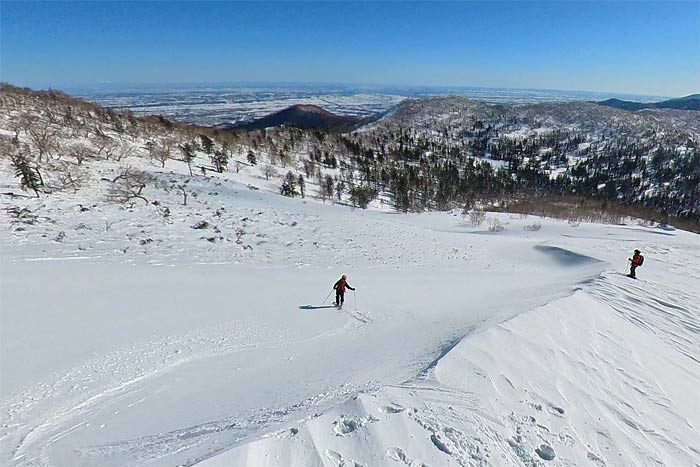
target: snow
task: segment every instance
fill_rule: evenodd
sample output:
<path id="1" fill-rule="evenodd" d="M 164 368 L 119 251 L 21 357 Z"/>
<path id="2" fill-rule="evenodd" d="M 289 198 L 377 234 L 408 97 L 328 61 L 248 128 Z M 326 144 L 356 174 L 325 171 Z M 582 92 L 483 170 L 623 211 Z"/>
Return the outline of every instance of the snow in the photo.
<path id="1" fill-rule="evenodd" d="M 672 270 L 686 262 L 687 245 L 671 247 L 648 247 L 647 257 L 656 258 L 649 282 L 635 282 L 612 271 L 604 271 L 571 295 L 527 311 L 510 320 L 466 337 L 423 373 L 400 384 L 386 386 L 371 394 L 362 393 L 320 416 L 210 458 L 203 466 L 235 465 L 542 465 L 543 459 L 557 465 L 692 465 L 698 462 L 698 430 L 700 410 L 696 389 L 700 386 L 697 336 L 700 326 L 692 285 L 698 278 L 698 268 Z M 593 227 L 587 234 L 567 237 L 587 250 L 609 253 L 616 242 L 604 237 L 652 237 L 660 234 L 650 229 Z M 556 249 L 547 252 L 570 266 L 588 259 Z M 697 254 L 697 239 L 688 238 L 692 243 Z M 675 284 L 662 280 L 673 275 Z M 565 230 L 550 224 L 544 227 Z"/>
<path id="2" fill-rule="evenodd" d="M 163 170 L 145 158 L 145 138 L 133 137 L 133 154 L 120 162 L 91 160 L 88 183 L 76 193 L 65 191 L 37 198 L 2 195 L 0 240 L 0 463 L 11 466 L 208 465 L 264 466 L 419 465 L 687 465 L 700 464 L 699 343 L 698 290 L 700 247 L 697 234 L 635 225 L 598 225 L 489 212 L 481 227 L 454 213 L 402 214 L 319 203 L 309 182 L 305 201 L 278 196 L 279 179 L 265 181 L 257 166 L 210 176 L 189 176 L 185 164 L 171 159 Z M 151 173 L 158 181 L 143 192 L 149 201 L 122 205 L 105 202 L 104 195 L 116 173 L 127 164 Z M 345 272 L 357 292 L 347 294 L 343 311 L 329 306 L 330 286 Z M 635 282 L 620 274 L 632 249 L 640 248 L 647 259 Z M 19 191 L 9 163 L 0 159 L 1 192 Z M 187 206 L 179 192 L 164 186 L 187 185 Z M 505 230 L 491 233 L 487 226 L 497 218 Z M 233 158 L 244 160 L 245 146 Z M 540 230 L 525 228 L 539 222 Z"/>
<path id="3" fill-rule="evenodd" d="M 489 163 L 492 167 L 497 168 L 502 168 L 507 167 L 508 163 L 507 161 L 501 160 L 497 160 L 489 158 L 475 157 L 474 159 L 480 162 L 485 162 Z"/>
<path id="4" fill-rule="evenodd" d="M 560 221 L 495 214 L 507 230 L 496 234 L 449 213 L 394 214 L 291 200 L 229 180 L 196 178 L 200 195 L 185 208 L 175 192 L 160 195 L 161 206 L 136 204 L 132 209 L 100 203 L 83 212 L 71 196 L 12 200 L 49 219 L 19 230 L 4 211 L 2 242 L 1 414 L 0 451 L 4 465 L 354 465 L 535 465 L 553 456 L 552 465 L 691 465 L 698 462 L 699 386 L 697 291 L 699 245 L 695 234 L 641 227 L 583 224 L 576 228 Z M 347 273 L 358 295 L 348 293 L 344 310 L 337 311 L 322 300 L 341 273 Z M 615 273 L 635 246 L 647 257 L 637 282 Z M 205 241 L 214 225 L 228 238 L 237 226 L 245 225 L 247 249 L 232 241 Z M 206 233 L 190 227 L 199 218 L 213 225 Z M 536 220 L 544 227 L 534 233 L 523 228 Z M 165 205 L 171 207 L 168 219 L 156 215 Z M 59 230 L 67 233 L 62 241 L 53 240 Z"/>

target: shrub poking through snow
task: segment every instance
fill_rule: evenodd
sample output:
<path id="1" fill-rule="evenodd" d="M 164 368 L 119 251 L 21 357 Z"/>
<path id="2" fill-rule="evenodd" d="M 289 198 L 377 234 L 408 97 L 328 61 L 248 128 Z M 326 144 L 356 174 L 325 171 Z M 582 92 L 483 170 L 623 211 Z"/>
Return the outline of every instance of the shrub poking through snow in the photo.
<path id="1" fill-rule="evenodd" d="M 208 222 L 201 220 L 191 226 L 192 229 L 196 229 L 199 230 L 208 228 L 209 226 Z"/>
<path id="2" fill-rule="evenodd" d="M 263 173 L 264 175 L 266 180 L 269 180 L 271 176 L 272 177 L 276 176 L 278 174 L 277 170 L 274 166 L 270 165 L 266 165 L 263 169 Z"/>
<path id="3" fill-rule="evenodd" d="M 493 218 L 489 220 L 488 225 L 488 230 L 491 232 L 500 232 L 504 230 L 506 230 L 505 229 L 501 223 L 497 218 Z"/>
<path id="4" fill-rule="evenodd" d="M 541 223 L 537 222 L 534 222 L 534 223 L 524 226 L 524 230 L 533 232 L 535 231 L 539 231 L 542 227 Z"/>
<path id="5" fill-rule="evenodd" d="M 142 200 L 148 204 L 148 201 L 142 193 L 145 187 L 154 180 L 153 176 L 143 171 L 129 167 L 127 167 L 116 177 L 111 182 L 112 184 L 109 189 L 106 196 L 109 201 L 120 203 L 125 203 L 137 198 Z"/>
<path id="6" fill-rule="evenodd" d="M 242 239 L 246 232 L 243 228 L 239 227 L 234 232 L 234 233 L 236 237 L 235 243 L 239 244 L 243 244 L 243 240 Z"/>
<path id="7" fill-rule="evenodd" d="M 477 227 L 481 225 L 484 222 L 485 218 L 485 212 L 481 211 L 474 210 L 469 213 L 470 221 L 472 226 Z"/>

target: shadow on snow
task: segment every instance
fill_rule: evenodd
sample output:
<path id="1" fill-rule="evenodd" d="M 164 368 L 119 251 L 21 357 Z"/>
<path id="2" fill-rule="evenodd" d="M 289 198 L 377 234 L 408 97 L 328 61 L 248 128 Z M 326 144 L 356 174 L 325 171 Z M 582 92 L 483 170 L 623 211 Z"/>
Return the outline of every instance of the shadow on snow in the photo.
<path id="1" fill-rule="evenodd" d="M 319 306 L 309 305 L 301 305 L 297 308 L 307 310 L 326 309 L 331 308 L 337 308 L 333 305 L 323 305 Z"/>

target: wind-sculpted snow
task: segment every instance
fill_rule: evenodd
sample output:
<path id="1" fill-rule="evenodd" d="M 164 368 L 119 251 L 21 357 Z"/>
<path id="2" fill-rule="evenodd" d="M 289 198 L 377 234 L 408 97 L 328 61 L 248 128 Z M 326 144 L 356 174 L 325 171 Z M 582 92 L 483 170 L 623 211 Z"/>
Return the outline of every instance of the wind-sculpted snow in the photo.
<path id="1" fill-rule="evenodd" d="M 12 205 L 29 206 L 36 217 L 30 224 L 3 217 L 12 230 L 3 231 L 2 266 L 2 429 L 0 443 L 3 463 L 16 466 L 43 465 L 137 465 L 192 464 L 267 433 L 281 430 L 295 440 L 293 420 L 310 420 L 351 396 L 370 393 L 429 373 L 444 349 L 463 337 L 569 293 L 579 283 L 601 271 L 599 263 L 561 264 L 533 247 L 547 238 L 524 232 L 521 219 L 501 215 L 503 235 L 467 235 L 484 229 L 465 226 L 461 217 L 450 215 L 400 215 L 296 201 L 214 179 L 191 182 L 194 190 L 207 194 L 178 209 L 174 192 L 162 195 L 160 206 L 136 204 L 129 209 L 109 204 L 83 205 L 78 198 L 14 199 Z M 387 402 L 375 413 L 334 418 L 333 437 L 352 439 L 388 415 L 405 413 L 404 406 Z M 343 311 L 323 308 L 323 299 L 340 273 L 347 273 L 358 294 L 348 292 Z M 322 462 L 348 462 L 349 456 L 331 448 L 317 453 Z M 211 243 L 200 237 L 215 234 L 232 240 Z M 232 234 L 238 226 L 246 228 L 240 244 Z M 192 229 L 200 220 L 209 223 L 208 229 Z M 162 217 L 163 205 L 171 207 L 168 217 Z"/>
<path id="2" fill-rule="evenodd" d="M 581 265 L 595 257 L 625 265 L 615 254 L 629 243 L 639 247 L 648 256 L 636 282 L 611 268 L 583 282 L 572 296 L 558 299 L 495 326 L 470 334 L 437 361 L 428 373 L 354 397 L 322 415 L 293 426 L 294 437 L 282 430 L 218 455 L 201 464 L 209 467 L 225 465 L 314 465 L 324 452 L 334 452 L 332 465 L 493 466 L 591 465 L 595 466 L 696 465 L 700 459 L 698 447 L 700 369 L 697 318 L 698 245 L 696 236 L 676 231 L 669 237 L 657 236 L 656 230 L 620 227 L 573 229 L 546 223 L 548 243 L 534 246 L 560 264 Z M 332 432 L 337 420 L 373 420 L 356 426 L 349 436 L 339 437 Z M 561 234 L 555 247 L 549 242 Z M 445 228 L 443 222 L 435 222 L 437 228 Z"/>
<path id="3" fill-rule="evenodd" d="M 598 262 L 595 258 L 588 256 L 576 253 L 572 251 L 557 247 L 546 245 L 536 245 L 534 248 L 548 256 L 556 262 L 568 267 L 573 267 Z"/>
<path id="4" fill-rule="evenodd" d="M 698 409 L 690 389 L 698 384 L 698 237 L 685 232 L 632 225 L 601 225 L 537 219 L 540 229 L 528 229 L 534 220 L 518 215 L 487 213 L 484 225 L 474 227 L 458 213 L 397 214 L 281 197 L 258 176 L 188 177 L 181 166 L 170 173 L 142 163 L 156 181 L 144 191 L 150 202 L 108 203 L 101 197 L 120 165 L 111 161 L 96 162 L 94 183 L 82 191 L 38 198 L 6 196 L 0 214 L 2 325 L 0 329 L 0 463 L 11 466 L 96 465 L 410 465 L 619 465 L 618 459 L 631 459 L 631 464 L 691 465 Z M 344 309 L 329 308 L 331 286 L 344 272 L 357 291 L 347 291 Z M 640 248 L 647 258 L 636 283 L 620 274 L 633 248 Z M 162 188 L 187 184 L 190 195 L 186 207 L 178 190 Z M 9 168 L 0 172 L 0 183 L 13 187 Z M 489 220 L 498 220 L 502 229 L 489 231 Z"/>
<path id="5" fill-rule="evenodd" d="M 385 195 L 373 200 L 369 210 L 352 209 L 347 191 L 322 198 L 318 180 L 344 171 L 327 163 L 303 167 L 314 134 L 275 133 L 294 153 L 285 161 L 254 134 L 232 143 L 230 170 L 215 173 L 204 139 L 187 128 L 117 115 L 54 93 L 36 94 L 3 87 L 0 141 L 15 153 L 32 150 L 47 185 L 33 197 L 21 192 L 10 161 L 1 159 L 0 264 L 0 464 L 12 466 L 179 465 L 412 465 L 692 465 L 697 462 L 698 405 L 693 391 L 698 385 L 698 291 L 700 255 L 697 237 L 678 230 L 640 225 L 633 219 L 617 219 L 618 225 L 600 225 L 486 212 L 481 224 L 455 212 L 392 214 Z M 469 111 L 500 113 L 507 107 L 439 99 L 406 104 L 424 106 L 414 128 L 440 138 L 443 122 L 477 123 Z M 509 142 L 526 133 L 545 134 L 574 114 L 573 105 L 509 107 L 528 128 L 506 118 L 498 128 Z M 267 161 L 299 176 L 308 168 L 305 199 L 280 197 L 278 177 L 265 171 Z M 627 115 L 582 105 L 593 113 L 608 112 L 610 131 L 648 124 L 657 114 Z M 344 273 L 357 291 L 347 290 L 342 311 L 330 306 L 332 284 Z M 621 275 L 632 249 L 640 248 L 647 258 L 635 281 Z M 146 183 L 124 200 L 121 182 L 133 175 Z M 184 162 L 178 144 L 191 143 L 194 161 Z M 403 117 L 401 107 L 379 124 Z M 248 150 L 254 147 L 260 161 L 248 162 Z M 220 140 L 208 150 L 225 150 Z M 590 142 L 575 148 L 587 152 Z"/>

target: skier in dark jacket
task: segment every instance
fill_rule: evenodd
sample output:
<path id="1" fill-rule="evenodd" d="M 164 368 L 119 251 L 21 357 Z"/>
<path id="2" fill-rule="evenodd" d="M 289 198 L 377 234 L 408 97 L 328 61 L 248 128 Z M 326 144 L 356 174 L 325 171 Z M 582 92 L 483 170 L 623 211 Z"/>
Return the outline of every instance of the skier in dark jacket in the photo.
<path id="1" fill-rule="evenodd" d="M 344 302 L 344 297 L 345 289 L 347 288 L 354 291 L 356 289 L 352 287 L 347 283 L 347 275 L 344 275 L 334 284 L 333 288 L 336 292 L 336 300 L 334 305 L 341 308 Z"/>
<path id="2" fill-rule="evenodd" d="M 642 265 L 644 260 L 641 254 L 640 250 L 636 249 L 632 258 L 629 258 L 630 263 L 631 261 L 629 277 L 636 279 L 636 271 L 635 273 L 636 268 Z"/>

